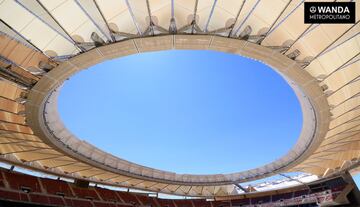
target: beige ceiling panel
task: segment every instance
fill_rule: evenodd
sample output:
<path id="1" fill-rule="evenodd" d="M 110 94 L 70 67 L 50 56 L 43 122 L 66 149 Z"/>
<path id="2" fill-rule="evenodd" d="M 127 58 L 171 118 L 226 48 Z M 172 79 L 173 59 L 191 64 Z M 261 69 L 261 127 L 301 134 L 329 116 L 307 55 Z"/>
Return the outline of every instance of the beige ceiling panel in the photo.
<path id="1" fill-rule="evenodd" d="M 24 110 L 24 106 L 14 101 L 0 97 L 0 110 L 2 110 L 13 113 L 17 113 Z"/>
<path id="2" fill-rule="evenodd" d="M 24 92 L 25 91 L 9 83 L 4 81 L 0 81 L 0 96 L 1 96 L 8 99 L 14 100 L 19 97 L 22 92 Z"/>
<path id="3" fill-rule="evenodd" d="M 212 7 L 214 4 L 214 0 L 199 0 L 198 3 L 197 11 L 197 15 L 199 15 L 199 19 L 197 23 L 203 32 L 204 30 L 205 32 L 205 28 L 210 16 L 210 14 Z"/>
<path id="4" fill-rule="evenodd" d="M 129 0 L 129 3 L 131 8 L 134 15 L 135 20 L 138 25 L 141 32 L 143 32 L 150 26 L 148 17 L 149 17 L 146 1 L 142 0 Z"/>
<path id="5" fill-rule="evenodd" d="M 87 170 L 79 172 L 79 174 L 83 177 L 91 177 L 105 173 L 106 173 L 106 172 L 102 170 L 90 169 L 88 170 Z"/>
<path id="6" fill-rule="evenodd" d="M 41 3 L 49 10 L 52 15 L 59 23 L 71 36 L 78 35 L 82 37 L 85 42 L 92 42 L 90 37 L 92 32 L 95 32 L 101 37 L 105 40 L 106 39 L 100 31 L 96 27 L 81 9 L 74 1 L 64 1 L 58 0 L 50 1 L 42 0 Z M 77 15 L 75 19 L 72 15 L 65 15 L 68 13 L 76 13 Z"/>
<path id="7" fill-rule="evenodd" d="M 79 172 L 77 171 L 85 170 L 91 168 L 89 165 L 79 163 L 75 163 L 75 164 L 64 166 L 58 167 L 65 172 L 70 173 Z"/>
<path id="8" fill-rule="evenodd" d="M 79 50 L 72 44 L 68 41 L 65 40 L 62 36 L 58 35 L 52 40 L 52 41 L 48 43 L 48 45 L 44 48 L 43 49 L 44 52 L 51 50 L 51 51 L 55 51 L 58 56 L 73 55 L 78 54 L 79 52 Z"/>
<path id="9" fill-rule="evenodd" d="M 171 14 L 171 1 L 167 0 L 149 0 L 150 7 L 152 16 L 156 17 L 155 18 L 154 23 L 155 23 L 160 26 L 167 30 L 168 30 L 170 24 Z"/>
<path id="10" fill-rule="evenodd" d="M 25 124 L 25 117 L 12 113 L 1 111 L 0 112 L 0 121 L 4 121 L 18 124 Z"/>
<path id="11" fill-rule="evenodd" d="M 358 129 L 360 129 L 360 127 L 358 127 L 359 123 L 355 123 L 355 124 L 352 125 L 354 126 L 347 124 L 341 125 L 328 132 L 327 136 L 332 136 L 343 133 L 345 134 L 346 133 L 350 133 L 348 132 L 354 131 Z"/>
<path id="12" fill-rule="evenodd" d="M 123 32 L 136 34 L 137 33 L 136 28 L 129 11 L 125 0 L 108 0 L 106 1 L 98 0 L 96 1 L 111 29 L 117 32 Z M 112 26 L 116 24 L 116 27 Z"/>
<path id="13" fill-rule="evenodd" d="M 23 8 L 18 5 L 14 0 L 7 0 L 0 4 L 0 18 L 6 22 L 17 31 L 20 32 L 30 24 L 35 18 L 34 16 L 29 13 Z"/>
<path id="14" fill-rule="evenodd" d="M 349 114 L 349 116 L 354 113 L 360 110 L 360 107 L 358 107 L 360 101 L 360 97 L 355 97 L 351 99 L 338 106 L 333 109 L 332 110 L 333 115 L 334 113 L 334 118 L 337 118 Z"/>
<path id="15" fill-rule="evenodd" d="M 348 66 L 335 72 L 330 76 L 326 79 L 323 82 L 329 86 L 329 89 L 333 91 L 347 89 L 345 88 L 350 87 L 354 85 L 355 81 L 359 83 L 360 77 L 360 69 L 359 71 L 360 66 L 360 62 L 356 62 Z M 352 84 L 348 82 L 353 81 Z"/>
<path id="16" fill-rule="evenodd" d="M 0 129 L 3 130 L 8 130 L 8 131 L 24 133 L 29 134 L 33 134 L 33 133 L 30 127 L 16 124 L 3 122 L 0 122 Z"/>
<path id="17" fill-rule="evenodd" d="M 5 130 L 0 130 L 0 136 L 5 137 L 16 139 L 21 139 L 26 140 L 37 141 L 41 142 L 43 141 L 36 136 L 27 134 L 26 134 L 10 132 Z"/>
<path id="18" fill-rule="evenodd" d="M 216 6 L 209 22 L 208 29 L 208 31 L 213 31 L 221 29 L 229 26 L 234 23 L 236 14 L 234 15 L 221 8 L 220 6 Z M 219 1 L 217 2 L 221 2 L 223 1 Z"/>
<path id="19" fill-rule="evenodd" d="M 16 156 L 20 159 L 29 162 L 40 160 L 51 159 L 53 159 L 59 156 L 60 155 L 48 154 L 43 151 L 40 152 L 42 153 L 31 152 L 17 153 Z"/>
<path id="20" fill-rule="evenodd" d="M 72 54 L 75 49 L 74 45 L 69 42 L 63 37 L 61 36 L 42 21 L 22 7 L 14 1 L 7 1 L 9 5 L 5 4 L 4 6 L 9 6 L 15 10 L 15 12 L 1 12 L 4 16 L 0 17 L 9 24 L 16 30 L 29 40 L 35 45 L 43 51 L 50 50 L 56 51 L 59 55 L 63 55 Z M 62 46 L 56 47 L 53 46 L 57 44 Z M 16 12 L 18 9 L 20 13 Z M 26 19 L 28 21 L 23 21 Z M 63 52 L 60 50 L 65 50 Z M 2 8 L 0 5 L 0 9 Z"/>
<path id="21" fill-rule="evenodd" d="M 277 22 L 274 26 L 272 30 L 269 34 L 269 37 L 266 38 L 263 43 L 265 45 L 282 45 L 285 41 L 290 40 L 295 40 L 297 36 L 297 34 L 299 34 L 303 31 L 303 27 L 305 27 L 302 21 L 303 20 L 302 16 L 300 20 L 296 19 L 296 17 L 298 17 L 302 14 L 303 10 L 303 4 L 300 4 L 302 0 L 293 0 L 286 9 Z"/>
<path id="22" fill-rule="evenodd" d="M 195 5 L 195 1 L 193 0 L 174 0 L 175 4 L 174 5 L 175 12 L 174 13 L 176 21 L 176 24 L 178 29 L 182 27 L 191 23 L 191 20 L 194 13 Z"/>

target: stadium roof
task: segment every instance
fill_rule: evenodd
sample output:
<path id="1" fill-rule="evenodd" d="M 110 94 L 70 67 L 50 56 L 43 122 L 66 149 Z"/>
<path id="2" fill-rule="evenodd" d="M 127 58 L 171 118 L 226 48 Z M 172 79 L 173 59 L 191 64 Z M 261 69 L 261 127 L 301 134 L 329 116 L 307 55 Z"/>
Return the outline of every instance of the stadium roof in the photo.
<path id="1" fill-rule="evenodd" d="M 6 162 L 61 176 L 87 179 L 92 182 L 188 196 L 224 196 L 236 194 L 234 190 L 240 183 L 286 172 L 304 172 L 324 177 L 346 170 L 357 171 L 360 148 L 360 113 L 359 24 L 303 24 L 304 0 L 274 0 L 270 1 L 252 0 L 241 1 L 235 0 L 109 0 L 105 1 L 91 0 L 0 0 L 0 72 L 3 79 L 0 83 L 1 132 L 0 159 Z M 303 128 L 297 143 L 285 157 L 252 170 L 230 174 L 203 175 L 176 174 L 138 165 L 118 158 L 80 140 L 67 129 L 59 118 L 57 107 L 57 96 L 64 80 L 81 70 L 103 61 L 136 53 L 171 49 L 191 49 L 214 50 L 242 55 L 265 63 L 283 75 L 298 96 L 303 112 Z"/>

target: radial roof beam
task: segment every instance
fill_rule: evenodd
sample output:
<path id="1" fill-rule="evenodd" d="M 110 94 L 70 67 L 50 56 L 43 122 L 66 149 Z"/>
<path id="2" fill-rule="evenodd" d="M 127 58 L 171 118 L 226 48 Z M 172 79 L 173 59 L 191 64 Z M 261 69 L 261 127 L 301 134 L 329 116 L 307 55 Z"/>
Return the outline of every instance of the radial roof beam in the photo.
<path id="1" fill-rule="evenodd" d="M 32 87 L 33 85 L 33 83 L 29 80 L 25 79 L 17 74 L 8 69 L 4 68 L 0 66 L 0 76 L 10 81 L 20 85 L 22 87 L 28 88 L 28 89 Z"/>
<path id="2" fill-rule="evenodd" d="M 314 57 L 313 60 L 314 60 L 320 57 L 331 50 L 335 49 L 337 47 L 342 44 L 343 44 L 356 36 L 360 33 L 360 32 L 358 32 L 354 35 L 352 35 L 352 36 L 341 43 L 333 47 L 330 47 L 333 45 L 343 38 L 344 36 L 354 28 L 357 26 L 360 21 L 360 20 L 351 26 L 340 35 L 332 42 L 329 44 Z"/>
<path id="3" fill-rule="evenodd" d="M 30 48 L 40 52 L 42 53 L 44 52 L 40 49 L 29 40 L 22 35 L 22 34 L 17 31 L 12 27 L 4 21 L 1 18 L 0 20 L 0 31 L 5 34 L 11 38 L 15 39 L 22 43 L 26 46 L 30 47 Z"/>
<path id="4" fill-rule="evenodd" d="M 246 193 L 250 191 L 249 190 L 243 187 L 239 184 L 238 183 L 234 183 L 234 185 Z"/>
<path id="5" fill-rule="evenodd" d="M 200 0 L 196 0 L 195 3 L 193 17 L 193 21 L 192 19 L 191 26 L 192 26 L 191 29 L 191 34 L 195 33 L 194 32 L 194 30 L 198 30 L 201 28 L 198 28 L 196 20 L 198 5 L 198 1 Z"/>
<path id="6" fill-rule="evenodd" d="M 129 2 L 129 0 L 125 0 L 127 6 L 130 14 L 131 16 L 131 18 L 134 24 L 139 35 L 142 35 L 142 32 L 137 21 L 136 20 L 136 19 L 131 6 Z"/>
<path id="7" fill-rule="evenodd" d="M 341 86 L 330 94 L 329 96 L 330 96 L 336 93 L 345 87 L 357 82 L 360 81 L 360 75 L 357 76 L 346 83 L 345 84 Z"/>
<path id="8" fill-rule="evenodd" d="M 340 46 L 351 40 L 356 37 L 360 34 L 360 32 L 358 32 L 356 33 L 350 37 L 338 44 L 333 47 L 330 48 L 325 51 L 318 56 L 319 57 L 320 57 L 330 52 Z"/>
<path id="9" fill-rule="evenodd" d="M 359 52 L 353 56 L 337 68 L 331 72 L 326 76 L 323 78 L 322 82 L 323 82 L 331 76 L 338 71 L 343 69 L 360 60 L 357 58 L 360 57 L 360 52 Z"/>
<path id="10" fill-rule="evenodd" d="M 230 26 L 230 30 L 228 36 L 229 37 L 231 37 L 233 34 L 232 33 L 235 25 L 238 20 L 241 13 L 246 2 L 246 0 L 243 0 L 243 1 L 236 15 L 234 23 Z"/>
<path id="11" fill-rule="evenodd" d="M 208 32 L 208 28 L 211 20 L 212 15 L 213 17 L 214 10 L 216 6 L 216 4 L 218 0 L 214 0 L 214 2 L 211 9 L 208 19 L 205 26 L 204 32 Z"/>
<path id="12" fill-rule="evenodd" d="M 346 121 L 333 127 L 329 129 L 330 130 L 328 131 L 333 130 L 339 127 L 349 123 L 360 121 L 358 118 L 360 117 L 360 114 L 356 116 L 350 119 L 349 119 Z M 359 77 L 358 82 L 360 79 Z"/>
<path id="13" fill-rule="evenodd" d="M 39 19 L 50 28 L 72 44 L 81 52 L 81 48 L 77 47 L 75 42 L 72 38 L 71 36 L 60 24 L 39 0 L 33 1 L 20 0 L 16 0 L 17 3 L 35 16 Z"/>
<path id="14" fill-rule="evenodd" d="M 297 38 L 293 41 L 289 47 L 290 50 L 301 38 L 303 38 L 307 34 L 318 27 L 321 24 L 314 25 L 316 26 L 312 28 L 312 26 L 315 24 L 310 24 Z M 336 0 L 332 1 L 334 2 L 338 1 Z"/>
<path id="15" fill-rule="evenodd" d="M 268 31 L 267 36 L 268 36 L 272 33 L 279 27 L 280 27 L 280 25 L 288 19 L 298 8 L 302 5 L 305 0 L 303 0 L 290 12 L 277 24 L 272 29 Z"/>
<path id="16" fill-rule="evenodd" d="M 16 3 L 25 9 L 36 17 L 40 20 L 50 28 L 63 37 L 67 40 L 72 43 L 75 43 L 67 33 L 63 29 L 44 6 L 38 0 L 34 1 L 19 0 L 15 0 Z"/>
<path id="17" fill-rule="evenodd" d="M 246 22 L 250 16 L 254 11 L 258 5 L 258 4 L 262 1 L 258 0 L 257 1 L 249 12 L 244 19 L 240 24 L 238 28 L 235 31 L 234 35 L 237 35 L 240 30 Z"/>
<path id="18" fill-rule="evenodd" d="M 264 34 L 264 38 L 258 43 L 261 44 L 264 39 L 268 36 L 270 32 L 273 28 L 274 26 L 278 21 L 283 14 L 287 9 L 292 1 L 293 0 L 289 0 L 287 4 L 284 7 L 275 20 L 270 26 L 266 33 Z"/>
<path id="19" fill-rule="evenodd" d="M 171 0 L 171 16 L 169 28 L 169 33 L 174 34 L 177 32 L 177 29 L 175 17 L 175 9 L 174 0 Z"/>
<path id="20" fill-rule="evenodd" d="M 155 35 L 154 31 L 154 27 L 155 25 L 152 19 L 152 17 L 150 5 L 149 0 L 146 0 L 146 6 L 148 14 L 149 20 L 149 25 L 147 29 L 145 30 L 144 34 L 147 35 Z"/>
<path id="21" fill-rule="evenodd" d="M 289 179 L 290 180 L 295 181 L 301 184 L 306 186 L 307 187 L 309 186 L 307 184 L 303 182 L 298 179 L 296 179 L 292 177 L 282 173 L 280 173 L 278 174 L 284 177 Z"/>
<path id="22" fill-rule="evenodd" d="M 107 29 L 107 33 L 108 31 L 113 42 L 116 41 L 114 37 L 107 21 L 97 2 L 96 0 L 93 0 L 93 2 L 97 9 L 99 13 L 100 14 L 103 21 L 104 22 Z"/>
<path id="23" fill-rule="evenodd" d="M 75 0 L 75 2 L 83 12 L 89 19 L 98 30 L 108 41 L 112 41 L 111 31 L 109 29 L 106 22 L 103 17 L 101 12 L 97 6 L 96 2 L 93 0 Z"/>

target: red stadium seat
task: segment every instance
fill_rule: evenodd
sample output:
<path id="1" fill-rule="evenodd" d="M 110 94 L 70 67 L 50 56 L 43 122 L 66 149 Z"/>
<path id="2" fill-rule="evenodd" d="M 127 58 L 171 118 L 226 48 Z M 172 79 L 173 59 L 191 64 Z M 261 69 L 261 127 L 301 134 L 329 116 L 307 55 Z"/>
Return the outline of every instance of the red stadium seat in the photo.
<path id="1" fill-rule="evenodd" d="M 2 173 L 1 172 L 0 170 L 0 187 L 5 187 L 5 179 Z"/>
<path id="2" fill-rule="evenodd" d="M 229 207 L 230 206 L 230 202 L 228 201 L 214 201 L 212 202 L 211 202 L 213 207 Z"/>
<path id="3" fill-rule="evenodd" d="M 93 206 L 91 201 L 87 200 L 73 199 L 72 200 L 72 207 L 91 207 Z"/>
<path id="4" fill-rule="evenodd" d="M 4 171 L 5 177 L 9 184 L 11 189 L 17 190 L 21 190 L 23 186 L 24 187 L 28 188 L 32 191 L 30 192 L 37 192 L 41 193 L 42 192 L 37 177 L 32 176 L 18 173 Z"/>
<path id="5" fill-rule="evenodd" d="M 118 191 L 117 193 L 122 199 L 125 203 L 135 204 L 138 205 L 140 204 L 135 195 L 132 194 L 127 192 L 122 192 Z"/>
<path id="6" fill-rule="evenodd" d="M 31 202 L 42 204 L 45 204 L 46 205 L 50 203 L 49 200 L 48 196 L 36 194 L 29 194 Z"/>
<path id="7" fill-rule="evenodd" d="M 178 199 L 180 200 L 174 200 L 175 203 L 177 207 L 193 207 L 193 206 L 190 200 Z"/>
<path id="8" fill-rule="evenodd" d="M 0 198 L 11 200 L 16 200 L 14 201 L 20 200 L 20 193 L 18 192 L 12 192 L 0 189 Z"/>
<path id="9" fill-rule="evenodd" d="M 117 195 L 115 191 L 103 188 L 101 188 L 97 187 L 96 189 L 95 187 L 95 191 L 99 194 L 102 199 L 102 200 L 107 201 L 111 201 L 122 202 L 118 195 Z"/>
<path id="10" fill-rule="evenodd" d="M 141 203 L 146 206 L 149 206 L 156 207 L 157 205 L 153 198 L 145 195 L 139 195 L 137 194 L 136 196 Z"/>
<path id="11" fill-rule="evenodd" d="M 59 180 L 55 180 L 43 178 L 41 181 L 43 185 L 43 186 L 47 192 L 47 193 L 57 195 L 62 195 L 70 197 L 74 197 L 73 193 L 72 193 L 70 188 L 67 182 Z"/>
<path id="12" fill-rule="evenodd" d="M 78 198 L 82 198 L 96 200 L 100 200 L 100 199 L 94 189 L 90 188 L 81 188 L 73 186 L 72 187 L 72 188 L 75 194 Z"/>
<path id="13" fill-rule="evenodd" d="M 94 201 L 93 203 L 95 207 L 110 207 L 108 203 L 98 201 Z"/>
<path id="14" fill-rule="evenodd" d="M 160 207 L 175 207 L 173 200 L 169 199 L 159 199 L 157 200 L 160 205 Z"/>
<path id="15" fill-rule="evenodd" d="M 233 206 L 237 206 L 246 205 L 250 204 L 250 199 L 248 198 L 242 198 L 244 199 L 239 199 L 233 200 L 231 201 L 232 205 Z"/>
<path id="16" fill-rule="evenodd" d="M 49 204 L 59 206 L 64 206 L 65 204 L 65 203 L 62 197 L 56 196 L 50 196 L 48 198 L 49 200 Z"/>
<path id="17" fill-rule="evenodd" d="M 25 175 L 14 172 L 3 171 L 0 178 L 4 183 L 8 182 L 11 188 L 5 188 L 0 186 L 0 200 L 4 200 L 12 202 L 24 202 L 39 205 L 39 204 L 57 206 L 82 207 L 135 207 L 142 206 L 165 207 L 220 207 L 241 206 L 250 204 L 255 205 L 260 204 L 266 206 L 270 206 L 307 204 L 319 202 L 330 203 L 341 193 L 346 185 L 346 183 L 337 180 L 333 181 L 328 181 L 319 184 L 326 190 L 318 191 L 310 193 L 308 189 L 299 190 L 300 188 L 291 192 L 282 193 L 271 195 L 262 193 L 261 196 L 256 196 L 257 193 L 252 194 L 251 198 L 245 198 L 232 200 L 214 201 L 207 201 L 203 199 L 162 199 L 146 196 L 146 194 L 142 194 L 116 191 L 97 187 L 85 188 L 80 188 L 63 181 L 38 178 L 29 175 Z M 25 187 L 30 188 L 30 192 L 24 193 L 20 188 Z M 36 192 L 41 190 L 41 184 L 46 189 L 42 192 Z M 53 195 L 62 192 L 64 196 Z"/>
<path id="18" fill-rule="evenodd" d="M 211 203 L 206 201 L 207 200 L 201 199 L 192 199 L 192 201 L 195 207 L 211 207 Z"/>

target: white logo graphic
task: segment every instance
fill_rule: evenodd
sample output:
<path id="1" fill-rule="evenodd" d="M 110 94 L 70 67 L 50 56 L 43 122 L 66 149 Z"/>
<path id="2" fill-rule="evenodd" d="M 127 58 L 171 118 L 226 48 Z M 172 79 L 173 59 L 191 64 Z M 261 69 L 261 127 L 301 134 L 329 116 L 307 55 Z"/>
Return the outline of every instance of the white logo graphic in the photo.
<path id="1" fill-rule="evenodd" d="M 316 8 L 317 7 L 314 6 L 310 7 L 310 11 L 311 13 L 315 13 L 316 12 Z"/>

